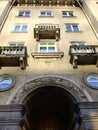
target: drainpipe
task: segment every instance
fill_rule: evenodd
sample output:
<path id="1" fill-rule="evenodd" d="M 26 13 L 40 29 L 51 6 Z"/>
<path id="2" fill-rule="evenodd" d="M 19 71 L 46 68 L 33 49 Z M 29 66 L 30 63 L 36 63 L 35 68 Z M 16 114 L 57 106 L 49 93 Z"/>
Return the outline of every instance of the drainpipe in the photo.
<path id="1" fill-rule="evenodd" d="M 6 20 L 8 16 L 11 9 L 12 8 L 15 1 L 16 0 L 14 0 L 10 3 L 10 7 L 9 7 L 5 16 L 0 26 L 0 33 Z"/>
<path id="2" fill-rule="evenodd" d="M 83 12 L 88 22 L 94 33 L 97 39 L 98 39 L 98 34 L 94 28 L 90 20 L 85 11 L 85 10 L 81 4 L 80 1 L 83 2 L 85 0 L 76 0 Z"/>

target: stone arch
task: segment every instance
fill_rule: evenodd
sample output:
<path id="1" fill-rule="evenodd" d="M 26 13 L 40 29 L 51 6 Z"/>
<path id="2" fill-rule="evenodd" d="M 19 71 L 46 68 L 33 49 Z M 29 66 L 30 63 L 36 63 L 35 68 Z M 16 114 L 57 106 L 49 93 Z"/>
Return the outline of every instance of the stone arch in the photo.
<path id="1" fill-rule="evenodd" d="M 50 86 L 54 86 L 59 87 L 63 89 L 73 96 L 77 101 L 78 102 L 93 101 L 93 100 L 84 88 L 79 86 L 75 83 L 72 81 L 65 78 L 61 76 L 57 76 L 51 75 L 49 76 L 41 76 L 37 77 L 34 79 L 29 81 L 20 88 L 14 96 L 10 102 L 10 103 L 15 104 L 22 104 L 26 98 L 27 98 L 30 93 L 40 87 L 47 86 L 47 85 Z"/>

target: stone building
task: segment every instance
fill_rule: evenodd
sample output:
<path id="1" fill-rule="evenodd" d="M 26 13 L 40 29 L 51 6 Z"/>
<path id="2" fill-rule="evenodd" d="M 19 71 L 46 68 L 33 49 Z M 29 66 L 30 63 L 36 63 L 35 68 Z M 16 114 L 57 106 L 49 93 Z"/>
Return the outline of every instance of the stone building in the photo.
<path id="1" fill-rule="evenodd" d="M 0 130 L 67 130 L 98 130 L 98 0 L 0 0 Z"/>

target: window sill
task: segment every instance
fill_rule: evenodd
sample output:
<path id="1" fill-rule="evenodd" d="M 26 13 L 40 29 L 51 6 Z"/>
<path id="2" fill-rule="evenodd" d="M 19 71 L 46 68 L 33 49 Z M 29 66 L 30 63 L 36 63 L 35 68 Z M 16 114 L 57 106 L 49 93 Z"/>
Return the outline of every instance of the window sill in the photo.
<path id="1" fill-rule="evenodd" d="M 21 18 L 30 18 L 32 16 L 16 16 L 14 17 Z"/>
<path id="2" fill-rule="evenodd" d="M 64 18 L 76 18 L 78 16 L 61 16 Z"/>
<path id="3" fill-rule="evenodd" d="M 55 16 L 38 16 L 40 17 L 44 17 L 42 18 L 48 17 L 49 18 L 53 18 Z"/>
<path id="4" fill-rule="evenodd" d="M 83 31 L 66 31 L 64 32 L 71 33 L 83 33 Z"/>
<path id="5" fill-rule="evenodd" d="M 17 32 L 11 31 L 11 33 L 29 33 L 27 32 Z"/>
<path id="6" fill-rule="evenodd" d="M 30 54 L 33 56 L 31 57 L 36 58 L 62 58 L 64 56 L 64 52 L 60 52 L 46 53 L 34 52 Z"/>

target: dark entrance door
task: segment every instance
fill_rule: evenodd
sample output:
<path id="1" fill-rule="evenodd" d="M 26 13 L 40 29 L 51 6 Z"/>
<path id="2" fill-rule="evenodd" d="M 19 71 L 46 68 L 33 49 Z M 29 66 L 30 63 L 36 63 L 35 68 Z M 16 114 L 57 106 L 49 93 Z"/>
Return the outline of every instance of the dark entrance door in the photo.
<path id="1" fill-rule="evenodd" d="M 25 103 L 25 109 L 26 107 L 25 115 L 26 129 L 29 130 L 66 130 L 70 128 L 73 130 L 74 127 L 73 122 L 76 120 L 75 111 L 74 107 L 76 102 L 75 98 L 66 91 L 60 88 L 61 87 L 51 86 L 43 86 L 45 87 L 41 87 L 35 90 L 31 93 L 29 95 L 26 99 L 24 103 Z"/>

